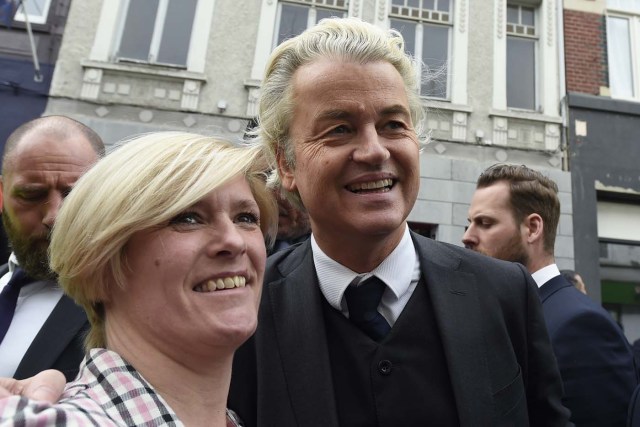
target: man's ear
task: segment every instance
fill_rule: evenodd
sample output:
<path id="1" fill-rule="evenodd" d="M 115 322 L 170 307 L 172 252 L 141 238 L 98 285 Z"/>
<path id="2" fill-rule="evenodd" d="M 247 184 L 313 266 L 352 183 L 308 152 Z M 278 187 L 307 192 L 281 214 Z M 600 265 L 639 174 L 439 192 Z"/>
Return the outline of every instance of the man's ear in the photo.
<path id="1" fill-rule="evenodd" d="M 288 191 L 292 192 L 297 190 L 293 170 L 286 159 L 284 154 L 279 150 L 276 155 L 278 170 L 282 183 L 283 188 Z"/>
<path id="2" fill-rule="evenodd" d="M 536 213 L 532 213 L 526 217 L 524 221 L 524 225 L 527 230 L 527 234 L 526 238 L 528 243 L 532 243 L 537 241 L 543 238 L 544 224 L 542 219 L 540 215 Z"/>

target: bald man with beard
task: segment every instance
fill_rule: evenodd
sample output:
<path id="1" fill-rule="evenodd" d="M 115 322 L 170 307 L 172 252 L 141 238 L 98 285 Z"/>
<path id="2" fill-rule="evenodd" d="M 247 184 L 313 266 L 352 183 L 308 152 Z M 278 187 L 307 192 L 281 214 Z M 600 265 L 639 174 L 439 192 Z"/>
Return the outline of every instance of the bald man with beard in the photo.
<path id="1" fill-rule="evenodd" d="M 81 123 L 63 116 L 50 116 L 29 121 L 17 128 L 6 141 L 2 164 L 2 175 L 0 179 L 0 205 L 3 223 L 12 251 L 8 263 L 0 267 L 0 307 L 4 317 L 0 317 L 0 376 L 19 378 L 29 377 L 45 369 L 54 368 L 63 372 L 68 381 L 74 379 L 83 356 L 83 337 L 88 325 L 84 311 L 73 303 L 57 286 L 55 274 L 49 269 L 48 256 L 49 236 L 61 203 L 79 177 L 92 166 L 104 152 L 104 144 L 96 133 Z"/>

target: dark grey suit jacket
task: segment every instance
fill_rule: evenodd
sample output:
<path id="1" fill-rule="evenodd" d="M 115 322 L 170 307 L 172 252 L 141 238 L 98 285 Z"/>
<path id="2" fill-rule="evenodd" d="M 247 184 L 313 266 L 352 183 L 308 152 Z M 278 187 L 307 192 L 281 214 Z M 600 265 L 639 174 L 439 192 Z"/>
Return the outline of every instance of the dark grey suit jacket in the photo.
<path id="1" fill-rule="evenodd" d="M 521 265 L 495 260 L 455 246 L 434 241 L 411 233 L 422 264 L 421 272 L 431 298 L 447 361 L 461 426 L 566 426 L 569 414 L 561 404 L 562 385 L 543 319 L 536 285 Z M 319 288 L 309 241 L 277 253 L 268 259 L 257 332 L 236 354 L 228 406 L 236 411 L 248 426 L 337 426 L 338 422 L 322 307 L 323 296 Z"/>
<path id="2" fill-rule="evenodd" d="M 73 380 L 77 374 L 80 362 L 84 356 L 83 345 L 84 338 L 89 328 L 89 324 L 84 310 L 78 306 L 64 294 L 27 350 L 14 375 L 15 379 L 22 379 L 30 377 L 46 369 L 55 369 L 63 372 L 68 382 Z M 0 266 L 0 277 L 8 271 L 8 264 Z"/>

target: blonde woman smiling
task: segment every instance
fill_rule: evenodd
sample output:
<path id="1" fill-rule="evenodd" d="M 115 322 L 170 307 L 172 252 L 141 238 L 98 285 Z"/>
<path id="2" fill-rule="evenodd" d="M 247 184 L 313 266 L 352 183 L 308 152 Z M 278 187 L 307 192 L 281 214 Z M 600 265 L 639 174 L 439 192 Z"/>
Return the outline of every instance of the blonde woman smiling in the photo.
<path id="1" fill-rule="evenodd" d="M 70 425 L 161 425 L 216 426 L 235 425 L 234 414 L 226 408 L 234 351 L 255 331 L 266 257 L 265 240 L 273 240 L 277 219 L 277 208 L 260 175 L 266 168 L 260 147 L 238 147 L 217 139 L 182 133 L 153 133 L 131 140 L 104 158 L 80 180 L 66 200 L 58 216 L 50 247 L 51 263 L 65 292 L 86 310 L 92 327 L 86 341 L 88 351 L 77 379 L 66 386 L 62 399 L 54 405 L 15 396 L 0 401 L 1 418 L 5 424 Z"/>

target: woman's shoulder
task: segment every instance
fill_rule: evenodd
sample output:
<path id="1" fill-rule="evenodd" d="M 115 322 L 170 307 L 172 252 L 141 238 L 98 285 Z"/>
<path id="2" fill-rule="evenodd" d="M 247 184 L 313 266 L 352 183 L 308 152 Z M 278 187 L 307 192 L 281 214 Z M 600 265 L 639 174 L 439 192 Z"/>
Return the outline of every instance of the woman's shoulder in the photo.
<path id="1" fill-rule="evenodd" d="M 21 425 L 28 426 L 32 425 L 43 426 L 73 425 L 94 426 L 116 426 L 117 424 L 110 418 L 99 404 L 88 397 L 79 394 L 54 404 L 28 399 L 24 397 L 16 396 L 0 399 L 0 426 Z"/>

